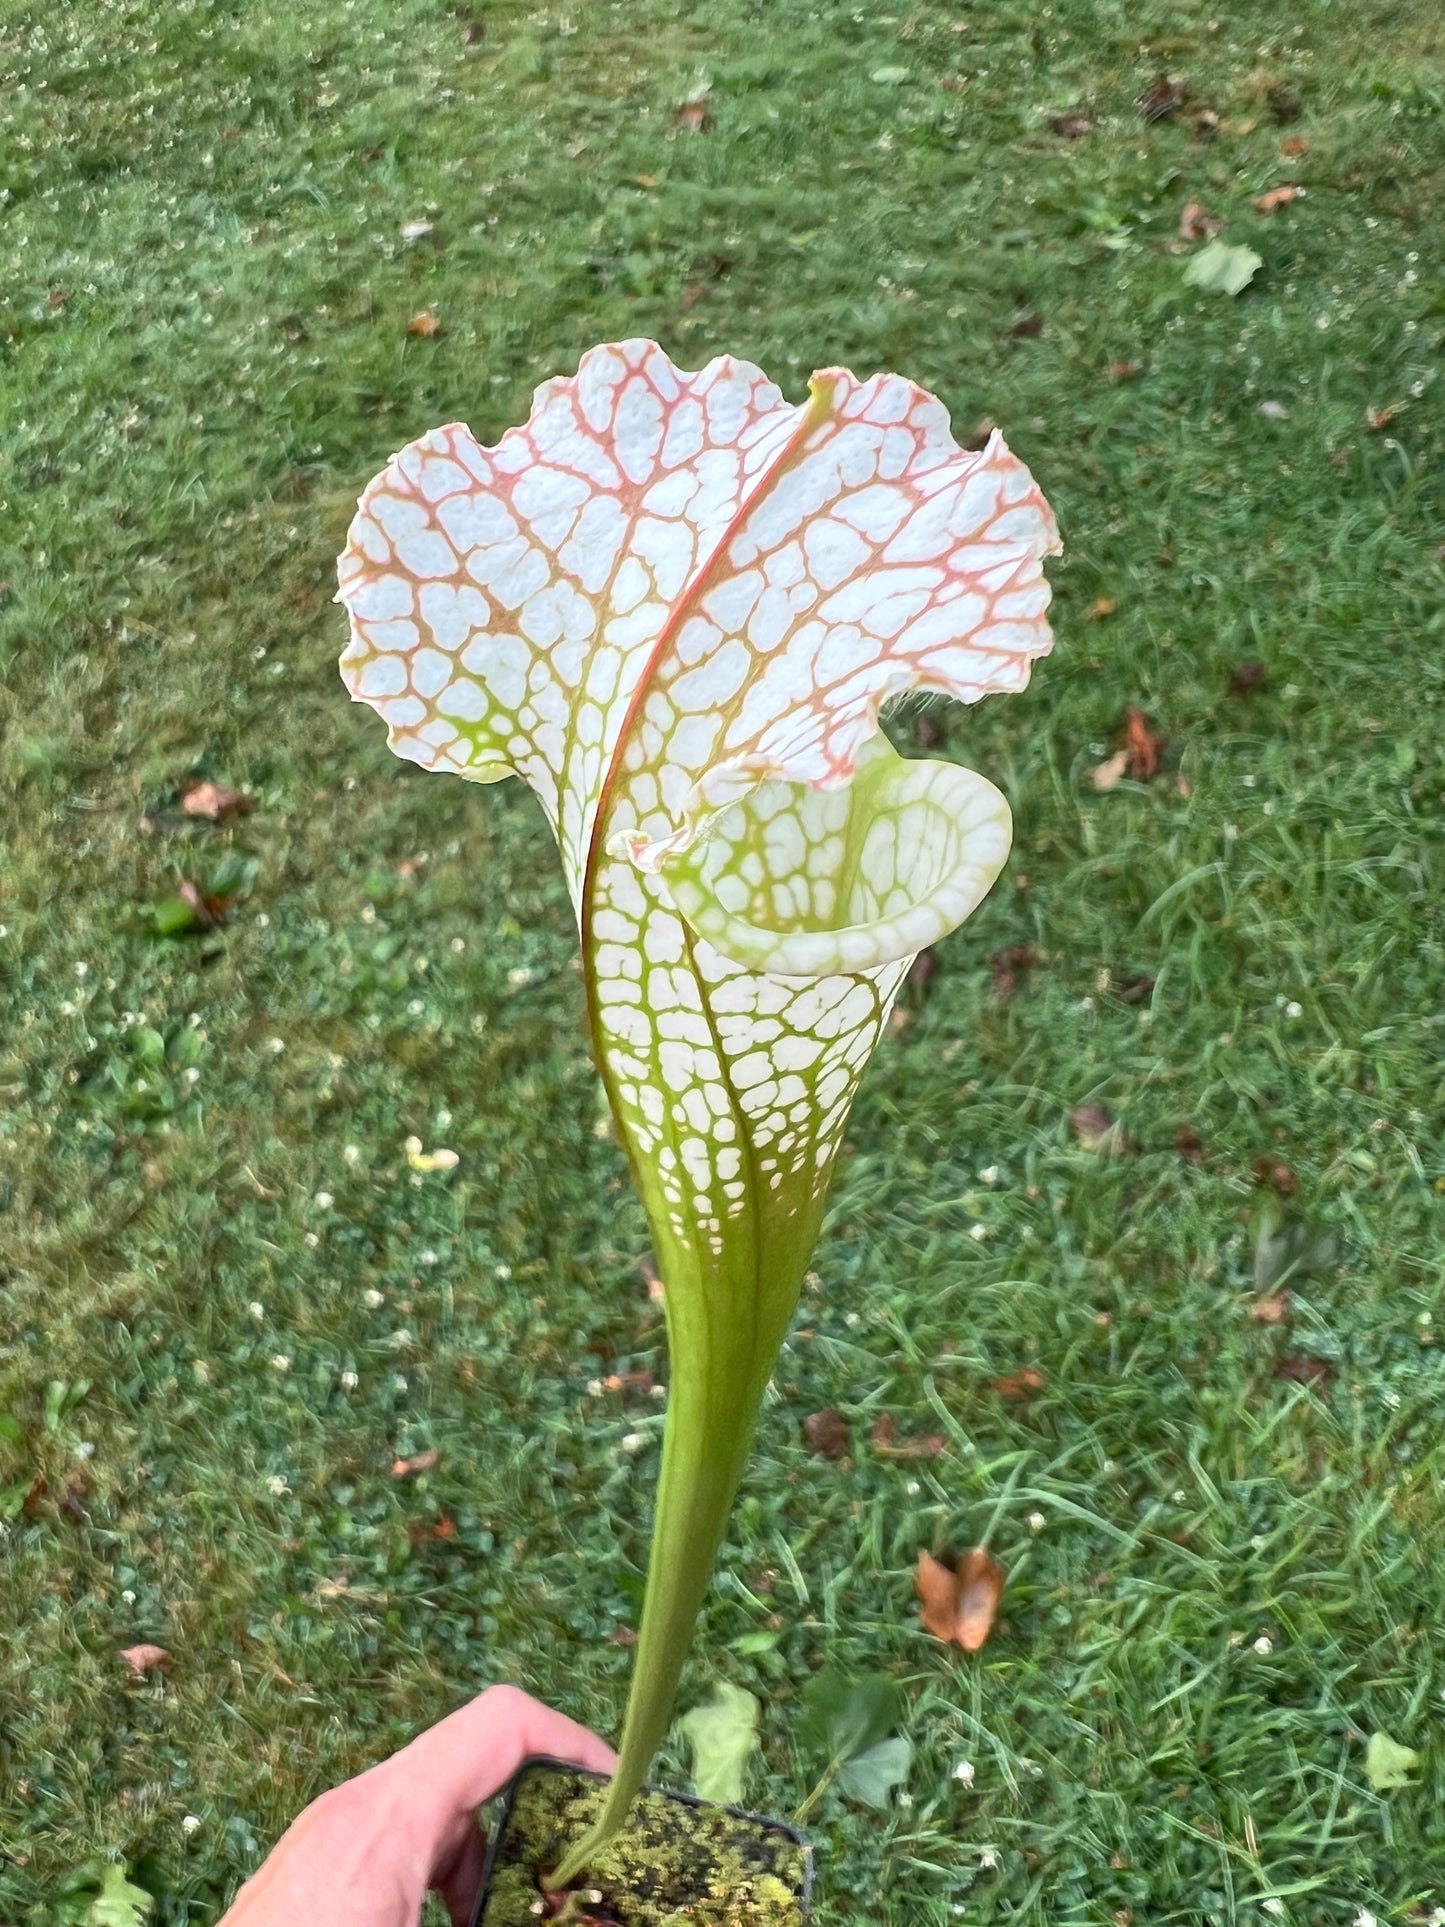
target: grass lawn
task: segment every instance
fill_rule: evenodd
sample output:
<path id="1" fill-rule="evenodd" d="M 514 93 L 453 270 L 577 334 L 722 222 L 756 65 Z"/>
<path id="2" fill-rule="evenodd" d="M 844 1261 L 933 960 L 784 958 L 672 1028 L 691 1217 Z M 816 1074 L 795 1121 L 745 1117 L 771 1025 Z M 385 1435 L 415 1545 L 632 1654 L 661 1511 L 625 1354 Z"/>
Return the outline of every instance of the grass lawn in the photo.
<path id="1" fill-rule="evenodd" d="M 794 1740 L 798 1691 L 823 1663 L 897 1677 L 916 1751 L 906 1799 L 874 1816 L 830 1788 L 816 1805 L 821 1926 L 1431 1921 L 1445 1902 L 1445 1164 L 1442 1159 L 1445 554 L 1445 29 L 1419 0 L 1077 0 L 871 7 L 821 0 L 446 6 L 439 0 L 101 0 L 65 7 L 8 0 L 0 30 L 0 1919 L 14 1927 L 83 1922 L 107 1857 L 155 1895 L 159 1927 L 211 1920 L 298 1806 L 491 1679 L 510 1678 L 611 1731 L 625 1693 L 663 1409 L 663 1331 L 638 1269 L 647 1233 L 599 1105 L 560 870 L 529 795 L 419 776 L 340 690 L 333 566 L 358 489 L 413 434 L 457 416 L 490 441 L 594 340 L 651 333 L 689 367 L 724 349 L 758 360 L 797 398 L 812 366 L 896 367 L 941 393 L 962 433 L 996 418 L 1059 510 L 1055 653 L 1026 696 L 899 718 L 1006 789 L 1019 825 L 1013 866 L 879 1052 L 856 1112 L 825 1235 L 691 1664 L 688 1704 L 725 1676 L 766 1702 L 753 1804 L 790 1813 L 819 1774 Z M 1001 1628 L 972 1661 L 920 1632 L 915 1555 L 986 1540 L 1011 1573 Z M 1237 298 L 1185 283 L 1209 216 L 1263 264 Z M 1156 776 L 1095 787 L 1131 706 L 1167 741 Z M 213 931 L 156 934 L 181 883 L 234 899 Z M 177 807 L 195 777 L 244 788 L 253 813 L 213 826 Z M 1411 1785 L 1373 1791 L 1364 1754 L 1377 1729 L 1421 1754 Z M 831 1407 L 849 1423 L 846 1458 L 811 1451 L 801 1421 Z M 460 1153 L 452 1174 L 409 1168 L 410 1134 Z M 871 1440 L 882 1415 L 936 1456 L 887 1456 Z M 140 1641 L 172 1655 L 142 1682 L 117 1657 Z"/>

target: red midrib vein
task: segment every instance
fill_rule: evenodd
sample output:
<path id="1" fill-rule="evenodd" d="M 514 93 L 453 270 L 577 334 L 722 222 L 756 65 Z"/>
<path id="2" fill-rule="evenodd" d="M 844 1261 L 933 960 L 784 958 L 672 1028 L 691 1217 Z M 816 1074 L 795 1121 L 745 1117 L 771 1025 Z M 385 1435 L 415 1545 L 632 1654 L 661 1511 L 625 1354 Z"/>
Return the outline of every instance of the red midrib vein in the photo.
<path id="1" fill-rule="evenodd" d="M 826 415 L 833 385 L 816 376 L 809 402 L 803 406 L 801 421 L 779 454 L 740 505 L 719 540 L 683 590 L 663 626 L 626 711 L 600 794 L 582 879 L 580 931 L 584 959 L 590 950 L 593 892 L 601 858 L 605 825 L 621 777 L 623 761 L 635 726 L 655 678 L 683 623 L 690 616 L 750 515 L 793 462 L 799 448 Z M 594 1039 L 599 1043 L 594 1007 L 592 1011 Z M 594 1001 L 588 975 L 588 1003 L 593 1007 Z"/>

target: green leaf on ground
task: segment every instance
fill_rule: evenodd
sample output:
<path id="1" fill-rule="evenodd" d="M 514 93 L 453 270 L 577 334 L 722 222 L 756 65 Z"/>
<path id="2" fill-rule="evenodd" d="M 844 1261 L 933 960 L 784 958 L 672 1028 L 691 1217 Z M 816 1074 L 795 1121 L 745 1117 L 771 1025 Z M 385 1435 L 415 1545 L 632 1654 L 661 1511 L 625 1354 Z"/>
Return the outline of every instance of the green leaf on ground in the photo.
<path id="1" fill-rule="evenodd" d="M 894 1737 L 883 1741 L 848 1759 L 838 1771 L 838 1785 L 846 1795 L 870 1807 L 885 1808 L 891 1803 L 893 1789 L 906 1782 L 912 1762 L 912 1744 L 906 1738 Z"/>
<path id="2" fill-rule="evenodd" d="M 1230 245 L 1220 240 L 1213 240 L 1192 257 L 1185 269 L 1184 281 L 1206 292 L 1219 293 L 1236 296 L 1248 286 L 1263 263 L 1261 256 L 1252 249 L 1242 245 Z"/>
<path id="3" fill-rule="evenodd" d="M 1377 1730 L 1370 1736 L 1366 1756 L 1366 1774 L 1373 1791 L 1383 1792 L 1411 1785 L 1410 1775 L 1420 1762 L 1419 1752 L 1398 1743 L 1383 1731 Z"/>
<path id="4" fill-rule="evenodd" d="M 153 1905 L 152 1896 L 128 1882 L 123 1866 L 111 1864 L 106 1867 L 99 1890 L 87 1909 L 85 1917 L 86 1927 L 138 1927 L 149 1918 Z"/>
<path id="5" fill-rule="evenodd" d="M 697 1793 L 702 1799 L 724 1805 L 734 1805 L 742 1799 L 747 1766 L 758 1745 L 759 1703 L 752 1694 L 734 1685 L 721 1682 L 713 1700 L 689 1712 L 677 1723 L 692 1753 L 692 1774 Z"/>
<path id="6" fill-rule="evenodd" d="M 883 1675 L 868 1675 L 855 1679 L 829 1668 L 815 1677 L 803 1690 L 804 1715 L 801 1730 L 804 1742 L 826 1752 L 830 1760 L 842 1763 L 853 1759 L 887 1739 L 902 1718 L 902 1702 L 893 1679 Z"/>

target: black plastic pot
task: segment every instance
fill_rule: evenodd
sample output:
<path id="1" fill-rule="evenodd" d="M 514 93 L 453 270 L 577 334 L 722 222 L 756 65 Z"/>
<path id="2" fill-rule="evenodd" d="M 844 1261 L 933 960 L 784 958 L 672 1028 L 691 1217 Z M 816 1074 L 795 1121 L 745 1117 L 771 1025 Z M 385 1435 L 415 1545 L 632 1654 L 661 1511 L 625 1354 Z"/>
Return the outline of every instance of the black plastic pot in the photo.
<path id="1" fill-rule="evenodd" d="M 585 1915 L 605 1927 L 635 1927 L 662 1918 L 727 1923 L 752 1919 L 770 1923 L 791 1912 L 777 1897 L 796 1903 L 795 1921 L 802 1924 L 809 1915 L 813 1874 L 812 1850 L 802 1835 L 785 1823 L 741 1810 L 711 1805 L 688 1795 L 648 1787 L 639 1797 L 632 1825 L 584 1878 Z M 526 1760 L 508 1785 L 489 1842 L 481 1890 L 471 1927 L 535 1927 L 554 1915 L 536 1876 L 556 1865 L 579 1831 L 578 1809 L 599 1795 L 606 1778 L 549 1757 Z M 708 1867 L 735 1869 L 744 1902 L 735 1913 L 716 1884 L 707 1878 Z M 556 1811 L 557 1830 L 542 1844 L 542 1815 L 548 1805 Z M 617 1874 L 615 1862 L 636 1860 L 636 1874 Z M 746 1896 L 766 1893 L 772 1912 Z"/>

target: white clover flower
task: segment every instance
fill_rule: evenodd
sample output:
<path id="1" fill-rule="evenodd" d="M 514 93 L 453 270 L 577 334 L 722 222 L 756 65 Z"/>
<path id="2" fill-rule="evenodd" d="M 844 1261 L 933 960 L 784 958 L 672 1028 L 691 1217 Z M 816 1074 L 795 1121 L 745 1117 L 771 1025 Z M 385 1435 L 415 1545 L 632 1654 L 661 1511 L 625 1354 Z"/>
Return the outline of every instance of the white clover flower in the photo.
<path id="1" fill-rule="evenodd" d="M 646 1448 L 649 1442 L 648 1434 L 640 1432 L 632 1432 L 625 1435 L 620 1442 L 620 1449 L 630 1455 L 634 1455 Z"/>
<path id="2" fill-rule="evenodd" d="M 181 1820 L 181 1828 L 185 1834 L 190 1835 L 199 1830 L 202 1824 L 201 1820 L 193 1814 L 188 1814 Z"/>
<path id="3" fill-rule="evenodd" d="M 1260 1633 L 1253 1642 L 1253 1651 L 1260 1656 L 1268 1656 L 1273 1650 L 1273 1641 L 1269 1633 Z"/>
<path id="4" fill-rule="evenodd" d="M 274 1055 L 279 1055 L 285 1052 L 286 1046 L 285 1042 L 281 1037 L 274 1036 L 267 1040 L 266 1048 Z"/>
<path id="5" fill-rule="evenodd" d="M 362 1302 L 369 1309 L 379 1309 L 385 1302 L 385 1294 L 375 1288 L 368 1288 L 362 1295 Z"/>
<path id="6" fill-rule="evenodd" d="M 268 1489 L 273 1496 L 279 1497 L 284 1496 L 290 1492 L 289 1484 L 283 1476 L 278 1474 L 269 1476 L 266 1482 Z"/>
<path id="7" fill-rule="evenodd" d="M 328 1211 L 334 1206 L 334 1197 L 329 1191 L 319 1190 L 314 1195 L 313 1202 L 317 1208 L 323 1211 Z"/>
<path id="8" fill-rule="evenodd" d="M 272 1355 L 269 1362 L 273 1369 L 282 1374 L 289 1373 L 292 1368 L 292 1359 L 283 1352 Z"/>
<path id="9" fill-rule="evenodd" d="M 973 1762 L 964 1758 L 956 1764 L 953 1770 L 953 1778 L 966 1788 L 970 1788 L 974 1785 L 976 1770 Z"/>
<path id="10" fill-rule="evenodd" d="M 343 1390 L 351 1391 L 356 1389 L 359 1383 L 358 1374 L 353 1370 L 344 1370 L 339 1376 L 339 1382 Z"/>
<path id="11" fill-rule="evenodd" d="M 1046 1516 L 1040 1511 L 1034 1510 L 1027 1515 L 1026 1522 L 1031 1533 L 1036 1534 L 1044 1530 L 1047 1524 Z"/>
<path id="12" fill-rule="evenodd" d="M 343 1149 L 343 1158 L 346 1164 L 353 1167 L 360 1163 L 361 1157 L 361 1150 L 357 1145 L 348 1143 Z"/>

